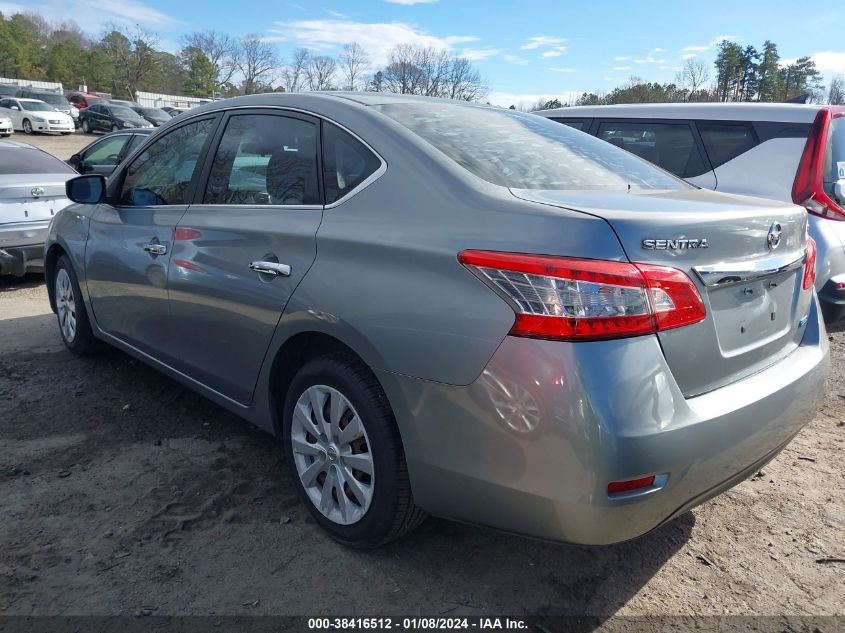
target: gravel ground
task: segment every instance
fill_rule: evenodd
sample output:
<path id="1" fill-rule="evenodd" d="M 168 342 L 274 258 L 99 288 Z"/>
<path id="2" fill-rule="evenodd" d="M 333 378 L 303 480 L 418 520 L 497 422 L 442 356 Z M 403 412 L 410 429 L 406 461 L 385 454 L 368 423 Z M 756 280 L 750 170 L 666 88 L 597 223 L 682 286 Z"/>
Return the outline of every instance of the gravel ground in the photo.
<path id="1" fill-rule="evenodd" d="M 66 136 L 48 134 L 40 134 L 26 135 L 20 132 L 15 133 L 9 140 L 30 144 L 43 149 L 51 153 L 62 160 L 67 160 L 75 153 L 100 136 L 99 134 L 85 134 L 80 131 Z"/>
<path id="2" fill-rule="evenodd" d="M 761 473 L 725 494 L 636 541 L 605 548 L 583 548 L 536 541 L 430 518 L 411 536 L 375 552 L 354 551 L 335 544 L 318 529 L 299 502 L 292 482 L 282 469 L 277 441 L 153 370 L 113 349 L 83 360 L 65 351 L 40 278 L 0 280 L 0 615 L 254 615 L 258 614 L 579 615 L 845 615 L 845 371 L 845 333 L 841 327 L 830 331 L 833 365 L 826 403 L 813 422 Z M 35 137 L 35 141 L 64 159 L 90 139 L 80 134 L 67 137 Z"/>

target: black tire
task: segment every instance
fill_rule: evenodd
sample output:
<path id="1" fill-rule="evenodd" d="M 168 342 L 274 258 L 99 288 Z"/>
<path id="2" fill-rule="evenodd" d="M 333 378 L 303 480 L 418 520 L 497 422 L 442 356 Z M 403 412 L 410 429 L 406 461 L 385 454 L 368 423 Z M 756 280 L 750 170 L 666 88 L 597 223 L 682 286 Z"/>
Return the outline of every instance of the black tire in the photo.
<path id="1" fill-rule="evenodd" d="M 314 518 L 334 539 L 344 544 L 359 548 L 375 548 L 398 538 L 415 528 L 426 518 L 426 514 L 414 504 L 402 443 L 393 413 L 384 392 L 372 372 L 356 357 L 348 353 L 335 353 L 312 359 L 305 364 L 295 376 L 288 391 L 283 410 L 282 437 L 284 455 L 303 503 Z M 301 395 L 311 386 L 324 385 L 340 392 L 353 406 L 365 430 L 369 445 L 368 449 L 373 458 L 374 478 L 372 499 L 366 513 L 355 523 L 344 525 L 331 520 L 316 507 L 305 490 L 296 467 L 291 439 L 291 432 L 294 408 Z"/>
<path id="2" fill-rule="evenodd" d="M 57 319 L 62 340 L 68 349 L 79 355 L 88 355 L 96 350 L 97 343 L 93 333 L 84 303 L 77 278 L 69 259 L 66 255 L 60 255 L 55 268 L 52 282 L 57 305 Z M 60 286 L 63 273 L 69 278 L 69 284 L 72 295 L 73 303 L 72 307 L 76 325 L 73 335 L 69 336 L 63 326 L 63 317 L 68 318 L 61 308 L 62 293 Z"/>
<path id="3" fill-rule="evenodd" d="M 81 121 L 81 126 L 83 133 L 87 134 L 91 133 L 90 123 L 89 123 L 87 119 L 83 119 L 82 123 Z"/>
<path id="4" fill-rule="evenodd" d="M 114 124 L 111 127 L 111 132 L 118 132 L 120 129 L 118 125 Z"/>
<path id="5" fill-rule="evenodd" d="M 833 304 L 826 301 L 820 301 L 821 310 L 822 308 L 823 319 L 826 325 L 832 325 L 842 320 L 845 315 L 845 305 Z"/>

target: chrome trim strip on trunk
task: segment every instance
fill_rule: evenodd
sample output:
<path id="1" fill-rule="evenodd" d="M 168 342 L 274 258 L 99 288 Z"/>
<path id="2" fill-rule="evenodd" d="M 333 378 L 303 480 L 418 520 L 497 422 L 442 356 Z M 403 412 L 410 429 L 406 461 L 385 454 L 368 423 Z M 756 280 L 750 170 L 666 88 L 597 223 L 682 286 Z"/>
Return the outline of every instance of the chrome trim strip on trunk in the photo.
<path id="1" fill-rule="evenodd" d="M 793 260 L 794 254 L 787 254 L 753 262 L 722 263 L 711 265 L 693 267 L 693 270 L 705 286 L 711 288 L 751 282 L 798 269 L 803 267 L 806 257 L 806 251 L 798 258 Z"/>

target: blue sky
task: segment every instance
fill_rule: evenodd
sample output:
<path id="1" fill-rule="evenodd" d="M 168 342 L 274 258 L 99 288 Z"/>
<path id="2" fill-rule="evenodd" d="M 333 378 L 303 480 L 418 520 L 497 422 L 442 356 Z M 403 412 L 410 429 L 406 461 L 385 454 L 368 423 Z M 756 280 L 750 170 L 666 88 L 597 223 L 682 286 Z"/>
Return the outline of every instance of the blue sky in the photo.
<path id="1" fill-rule="evenodd" d="M 671 81 L 686 56 L 695 56 L 710 65 L 715 57 L 714 46 L 722 36 L 760 47 L 765 39 L 775 40 L 784 59 L 811 54 L 826 77 L 845 72 L 845 10 L 833 2 L 820 0 L 751 2 L 741 0 L 688 3 L 675 1 L 587 2 L 488 0 L 305 0 L 266 2 L 251 0 L 206 1 L 189 0 L 27 0 L 26 5 L 0 1 L 0 12 L 37 10 L 50 19 L 74 17 L 82 27 L 96 34 L 109 21 L 125 24 L 139 24 L 158 33 L 165 48 L 176 51 L 181 34 L 194 30 L 216 29 L 235 35 L 257 32 L 276 44 L 283 59 L 300 45 L 325 54 L 336 54 L 344 42 L 358 41 L 376 62 L 382 62 L 391 46 L 406 42 L 443 47 L 473 60 L 490 85 L 490 100 L 498 105 L 531 104 L 541 97 L 567 97 L 585 91 L 606 91 L 635 75 L 651 81 Z"/>

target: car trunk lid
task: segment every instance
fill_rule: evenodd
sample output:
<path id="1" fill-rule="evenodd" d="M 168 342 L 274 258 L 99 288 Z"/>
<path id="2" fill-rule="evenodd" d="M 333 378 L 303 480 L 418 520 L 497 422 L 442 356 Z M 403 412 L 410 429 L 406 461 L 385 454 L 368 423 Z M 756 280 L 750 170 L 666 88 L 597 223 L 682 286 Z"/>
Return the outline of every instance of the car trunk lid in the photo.
<path id="1" fill-rule="evenodd" d="M 602 218 L 613 227 L 630 260 L 682 269 L 696 284 L 708 311 L 706 320 L 657 334 L 676 382 L 687 397 L 701 394 L 753 374 L 789 354 L 800 344 L 812 295 L 811 291 L 801 289 L 806 246 L 806 212 L 796 205 L 740 196 L 733 196 L 692 189 L 666 191 L 634 190 L 627 192 L 610 192 L 511 190 L 520 199 L 585 212 Z"/>
<path id="2" fill-rule="evenodd" d="M 45 174 L 15 174 L 6 176 L 0 175 L 0 224 L 30 222 L 48 220 L 57 212 L 69 203 L 66 196 L 64 179 L 57 179 L 51 176 L 45 178 Z"/>

